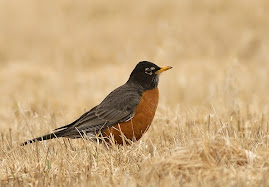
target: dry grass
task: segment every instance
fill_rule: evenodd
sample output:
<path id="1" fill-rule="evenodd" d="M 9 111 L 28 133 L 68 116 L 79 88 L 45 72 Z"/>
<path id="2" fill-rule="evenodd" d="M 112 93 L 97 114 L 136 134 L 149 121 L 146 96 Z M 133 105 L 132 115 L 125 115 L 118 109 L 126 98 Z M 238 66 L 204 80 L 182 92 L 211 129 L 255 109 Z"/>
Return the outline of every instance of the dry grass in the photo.
<path id="1" fill-rule="evenodd" d="M 129 1 L 83 1 L 59 0 L 37 1 L 33 0 L 19 1 L 0 0 L 0 93 L 0 185 L 5 186 L 108 186 L 207 186 L 269 186 L 269 166 L 269 57 L 268 52 L 269 34 L 268 0 L 257 1 L 216 1 L 212 0 L 200 1 L 149 1 L 145 2 Z M 140 141 L 128 146 L 105 148 L 107 147 L 89 141 L 60 139 L 19 147 L 20 143 L 28 139 L 48 132 L 57 127 L 67 124 L 98 103 L 114 88 L 124 83 L 135 65 L 139 60 L 149 60 L 161 65 L 170 65 L 175 67 L 163 75 L 160 81 L 160 103 L 153 123 L 149 130 Z"/>

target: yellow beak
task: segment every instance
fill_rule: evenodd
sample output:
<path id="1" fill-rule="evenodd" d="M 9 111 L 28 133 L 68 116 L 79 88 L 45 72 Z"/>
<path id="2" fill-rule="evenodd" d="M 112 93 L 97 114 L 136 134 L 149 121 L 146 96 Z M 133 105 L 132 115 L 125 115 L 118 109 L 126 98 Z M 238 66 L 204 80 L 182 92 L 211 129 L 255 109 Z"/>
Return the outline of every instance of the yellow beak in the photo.
<path id="1" fill-rule="evenodd" d="M 159 74 L 172 68 L 171 66 L 165 66 L 161 67 L 161 69 L 155 72 L 155 74 Z"/>

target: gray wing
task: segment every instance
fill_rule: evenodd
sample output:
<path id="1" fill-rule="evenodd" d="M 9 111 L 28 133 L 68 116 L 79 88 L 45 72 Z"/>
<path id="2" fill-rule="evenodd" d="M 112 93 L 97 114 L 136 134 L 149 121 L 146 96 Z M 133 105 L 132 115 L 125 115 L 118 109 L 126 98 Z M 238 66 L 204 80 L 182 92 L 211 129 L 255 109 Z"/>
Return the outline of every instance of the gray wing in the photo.
<path id="1" fill-rule="evenodd" d="M 112 126 L 118 123 L 123 122 L 130 120 L 134 116 L 136 107 L 139 104 L 142 93 L 136 88 L 132 86 L 126 84 L 111 92 L 101 103 L 92 109 L 81 116 L 80 118 L 69 125 L 57 129 L 55 130 L 60 130 L 60 136 L 69 137 L 75 137 L 79 136 L 78 131 L 85 131 L 83 132 L 94 134 L 105 128 Z"/>

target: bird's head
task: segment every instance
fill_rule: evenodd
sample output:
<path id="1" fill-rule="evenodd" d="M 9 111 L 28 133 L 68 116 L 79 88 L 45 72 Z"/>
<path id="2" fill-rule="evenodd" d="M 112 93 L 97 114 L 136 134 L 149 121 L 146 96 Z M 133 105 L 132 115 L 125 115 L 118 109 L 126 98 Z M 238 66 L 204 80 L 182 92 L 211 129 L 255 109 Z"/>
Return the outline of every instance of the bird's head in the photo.
<path id="1" fill-rule="evenodd" d="M 161 73 L 172 68 L 171 66 L 166 66 L 160 67 L 153 63 L 148 61 L 142 61 L 138 63 L 132 72 L 128 81 L 128 82 L 132 82 L 140 85 L 141 86 L 146 89 L 152 89 L 158 86 L 159 76 Z"/>

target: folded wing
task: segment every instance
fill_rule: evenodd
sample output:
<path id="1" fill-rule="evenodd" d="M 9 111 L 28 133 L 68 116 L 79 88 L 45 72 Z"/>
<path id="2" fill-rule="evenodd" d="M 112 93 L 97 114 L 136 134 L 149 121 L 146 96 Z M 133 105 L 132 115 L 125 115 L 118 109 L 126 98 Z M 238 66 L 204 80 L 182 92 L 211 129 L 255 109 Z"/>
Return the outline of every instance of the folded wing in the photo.
<path id="1" fill-rule="evenodd" d="M 68 125 L 57 129 L 55 129 L 58 136 L 74 138 L 81 136 L 78 131 L 85 133 L 94 135 L 106 128 L 122 122 L 128 121 L 134 116 L 136 107 L 139 104 L 142 92 L 141 92 L 136 88 L 126 84 L 113 91 L 98 105 L 89 111 L 82 115 L 79 119 Z"/>

